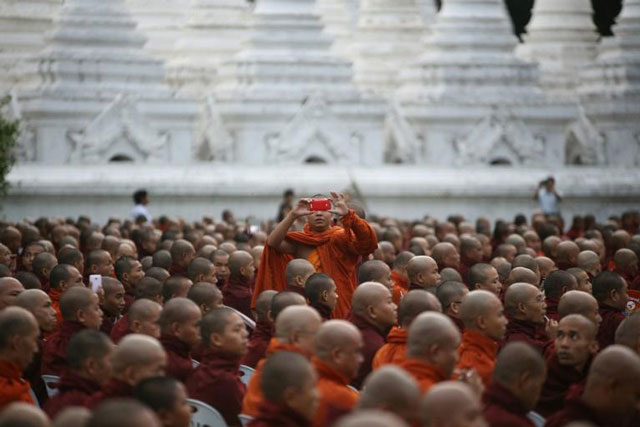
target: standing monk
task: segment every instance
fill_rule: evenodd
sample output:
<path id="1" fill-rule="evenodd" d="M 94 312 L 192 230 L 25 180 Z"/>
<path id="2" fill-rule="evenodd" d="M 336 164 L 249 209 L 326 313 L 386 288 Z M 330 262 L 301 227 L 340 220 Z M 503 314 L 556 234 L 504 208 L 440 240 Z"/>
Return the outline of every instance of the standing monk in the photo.
<path id="1" fill-rule="evenodd" d="M 375 231 L 366 221 L 359 218 L 353 210 L 348 209 L 343 194 L 331 192 L 333 209 L 326 211 L 311 211 L 311 199 L 301 199 L 294 209 L 288 213 L 284 220 L 278 224 L 268 238 L 257 279 L 252 306 L 260 292 L 265 289 L 281 290 L 285 282 L 284 276 L 286 265 L 292 258 L 305 258 L 313 264 L 317 272 L 324 272 L 334 279 L 340 296 L 333 316 L 337 318 L 346 318 L 350 308 L 351 298 L 356 286 L 356 266 L 360 257 L 370 255 L 377 247 L 377 239 Z M 287 232 L 296 219 L 306 215 L 307 221 L 303 232 Z M 338 215 L 344 228 L 332 226 L 332 214 Z"/>

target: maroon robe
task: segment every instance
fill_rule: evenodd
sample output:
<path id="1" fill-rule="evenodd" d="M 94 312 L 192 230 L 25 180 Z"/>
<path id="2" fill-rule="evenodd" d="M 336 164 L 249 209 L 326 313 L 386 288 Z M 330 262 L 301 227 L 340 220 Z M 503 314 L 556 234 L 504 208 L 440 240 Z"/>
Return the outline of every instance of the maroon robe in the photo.
<path id="1" fill-rule="evenodd" d="M 563 409 L 547 418 L 545 427 L 563 427 L 572 422 L 579 421 L 589 423 L 599 427 L 618 427 L 621 425 L 620 420 L 614 419 L 608 421 L 602 418 L 585 403 L 580 396 L 573 396 L 573 387 L 569 392 L 572 396 L 567 398 Z"/>
<path id="2" fill-rule="evenodd" d="M 84 325 L 74 321 L 63 321 L 61 328 L 48 339 L 44 346 L 41 368 L 41 374 L 55 375 L 60 376 L 67 370 L 67 365 L 66 361 L 67 353 L 67 346 L 72 336 L 79 331 L 86 329 Z"/>
<path id="3" fill-rule="evenodd" d="M 484 413 L 485 420 L 492 427 L 534 427 L 533 422 L 528 419 L 526 415 L 529 411 L 523 407 L 522 403 L 514 396 L 512 392 L 494 381 L 490 385 L 483 395 Z"/>
<path id="4" fill-rule="evenodd" d="M 109 399 L 128 398 L 133 398 L 133 386 L 112 377 L 103 389 L 96 392 L 89 396 L 85 401 L 83 406 L 92 409 L 96 407 L 105 400 Z"/>
<path id="5" fill-rule="evenodd" d="M 602 318 L 602 321 L 599 327 L 597 337 L 600 351 L 601 351 L 610 345 L 614 344 L 616 331 L 619 325 L 626 317 L 619 310 L 603 304 L 601 304 L 599 311 Z"/>
<path id="6" fill-rule="evenodd" d="M 34 356 L 32 361 L 24 371 L 22 377 L 30 383 L 32 389 L 36 395 L 37 398 L 40 405 L 43 405 L 48 399 L 48 395 L 45 384 L 41 376 L 41 369 L 42 357 L 46 340 L 40 336 L 38 340 L 38 352 Z"/>
<path id="7" fill-rule="evenodd" d="M 371 371 L 373 358 L 379 349 L 386 343 L 385 339 L 386 337 L 384 333 L 361 317 L 352 312 L 348 320 L 360 330 L 364 345 L 362 352 L 364 359 L 360 367 L 358 374 L 353 380 L 351 384 L 358 389 L 360 389 L 364 380 Z"/>
<path id="8" fill-rule="evenodd" d="M 458 328 L 461 333 L 464 332 L 465 328 L 464 327 L 464 323 L 458 318 L 453 317 L 447 314 L 447 316 Z"/>
<path id="9" fill-rule="evenodd" d="M 332 311 L 331 308 L 324 304 L 317 302 L 309 305 L 316 310 L 320 315 L 323 321 L 330 320 L 332 315 Z"/>
<path id="10" fill-rule="evenodd" d="M 189 345 L 179 340 L 177 337 L 165 334 L 162 334 L 160 341 L 167 354 L 167 361 L 166 376 L 172 377 L 184 383 L 192 372 L 193 370 L 193 364 Z"/>
<path id="11" fill-rule="evenodd" d="M 509 318 L 509 322 L 507 326 L 504 340 L 501 347 L 504 347 L 508 342 L 521 341 L 527 343 L 539 351 L 541 355 L 544 355 L 548 347 L 553 344 L 553 340 L 548 340 L 545 333 L 542 325 L 538 325 L 520 320 Z"/>
<path id="12" fill-rule="evenodd" d="M 247 427 L 306 427 L 310 426 L 311 422 L 294 410 L 284 405 L 263 401 L 260 406 L 258 415 L 248 423 Z"/>
<path id="13" fill-rule="evenodd" d="M 259 361 L 265 357 L 265 353 L 273 334 L 273 326 L 271 323 L 263 321 L 258 321 L 249 341 L 247 352 L 241 360 L 241 364 L 255 369 L 255 368 Z"/>
<path id="14" fill-rule="evenodd" d="M 48 401 L 43 409 L 52 420 L 56 414 L 67 407 L 74 406 L 83 406 L 89 397 L 100 390 L 100 385 L 92 380 L 83 377 L 72 371 L 63 374 L 57 385 L 59 393 Z"/>
<path id="15" fill-rule="evenodd" d="M 122 314 L 127 314 L 130 307 L 135 301 L 135 296 L 134 289 L 129 287 L 125 287 L 125 292 L 124 297 L 125 303 L 124 307 L 122 311 Z"/>
<path id="16" fill-rule="evenodd" d="M 116 344 L 125 336 L 133 332 L 129 329 L 129 324 L 128 315 L 126 314 L 120 318 L 114 325 L 111 331 L 110 336 L 113 342 Z"/>
<path id="17" fill-rule="evenodd" d="M 172 264 L 169 269 L 169 272 L 171 276 L 180 276 L 187 277 L 187 268 L 176 264 Z"/>
<path id="18" fill-rule="evenodd" d="M 104 333 L 109 337 L 114 326 L 121 317 L 118 315 L 112 315 L 108 313 L 105 309 L 102 309 L 103 313 L 103 320 L 100 327 L 100 331 Z"/>
<path id="19" fill-rule="evenodd" d="M 558 360 L 557 353 L 554 351 L 551 357 L 547 361 L 547 377 L 543 386 L 536 411 L 543 416 L 546 417 L 562 409 L 569 390 L 574 384 L 582 385 L 586 379 L 591 360 L 588 361 L 582 372 L 577 371 L 574 367 L 561 365 Z"/>
<path id="20" fill-rule="evenodd" d="M 558 321 L 560 320 L 560 316 L 558 312 L 558 310 L 559 298 L 557 298 L 547 297 L 545 303 L 546 301 L 546 315 L 551 319 Z"/>
<path id="21" fill-rule="evenodd" d="M 239 356 L 210 349 L 206 349 L 203 355 L 202 363 L 191 375 L 186 382 L 186 387 L 190 398 L 199 400 L 210 405 L 219 411 L 228 425 L 241 425 L 238 416 L 242 410 L 242 403 L 246 389 L 240 378 L 241 374 L 239 370 L 240 362 Z"/>
<path id="22" fill-rule="evenodd" d="M 302 297 L 306 299 L 305 291 L 304 287 L 296 286 L 292 286 L 288 285 L 285 287 L 285 291 L 289 292 L 293 292 L 298 294 L 302 296 Z"/>
<path id="23" fill-rule="evenodd" d="M 250 286 L 250 282 L 244 282 L 235 277 L 230 276 L 226 286 L 222 289 L 223 299 L 223 304 L 233 308 L 244 314 L 253 320 L 253 315 L 251 308 L 252 292 Z"/>

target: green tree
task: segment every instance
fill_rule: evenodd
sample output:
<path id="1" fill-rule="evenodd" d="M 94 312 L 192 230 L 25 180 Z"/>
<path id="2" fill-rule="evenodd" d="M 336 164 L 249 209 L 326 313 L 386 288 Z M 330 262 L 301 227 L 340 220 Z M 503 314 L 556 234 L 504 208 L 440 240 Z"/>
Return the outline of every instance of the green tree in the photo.
<path id="1" fill-rule="evenodd" d="M 0 199 L 5 197 L 9 188 L 9 184 L 6 179 L 9 172 L 15 161 L 14 149 L 17 144 L 19 133 L 19 121 L 11 121 L 7 119 L 0 113 Z M 10 95 L 8 95 L 0 100 L 0 111 L 11 101 Z"/>

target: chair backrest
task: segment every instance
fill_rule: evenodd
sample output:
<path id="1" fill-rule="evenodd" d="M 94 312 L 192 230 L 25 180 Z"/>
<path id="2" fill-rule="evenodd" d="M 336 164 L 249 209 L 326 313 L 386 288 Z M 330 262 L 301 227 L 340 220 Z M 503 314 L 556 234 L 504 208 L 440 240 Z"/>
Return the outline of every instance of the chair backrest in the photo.
<path id="1" fill-rule="evenodd" d="M 43 381 L 45 385 L 48 397 L 51 398 L 58 394 L 59 393 L 59 389 L 57 387 L 53 387 L 59 382 L 60 378 L 60 377 L 53 375 L 41 375 Z"/>
<path id="2" fill-rule="evenodd" d="M 194 369 L 198 368 L 200 364 L 201 363 L 194 359 L 192 359 L 192 365 L 193 369 Z"/>
<path id="3" fill-rule="evenodd" d="M 41 407 L 38 399 L 37 396 L 32 388 L 29 388 L 29 393 L 31 397 L 33 400 L 35 406 L 39 408 Z"/>
<path id="4" fill-rule="evenodd" d="M 252 419 L 253 421 L 253 417 L 245 414 L 239 414 L 238 417 L 243 427 L 248 425 L 248 424 Z"/>
<path id="5" fill-rule="evenodd" d="M 225 420 L 217 410 L 211 406 L 201 401 L 193 399 L 187 399 L 193 410 L 190 427 L 227 427 Z"/>
<path id="6" fill-rule="evenodd" d="M 232 307 L 226 306 L 227 305 L 223 306 L 232 310 L 238 314 L 243 320 L 245 324 L 245 326 L 251 330 L 255 330 L 256 324 L 254 320 L 237 310 Z"/>
<path id="7" fill-rule="evenodd" d="M 247 386 L 251 378 L 255 372 L 255 369 L 245 365 L 240 365 L 239 369 L 242 374 L 241 379 L 242 382 Z"/>
<path id="8" fill-rule="evenodd" d="M 544 426 L 546 421 L 544 417 L 542 417 L 539 413 L 532 411 L 531 411 L 525 416 L 537 427 L 542 427 Z"/>

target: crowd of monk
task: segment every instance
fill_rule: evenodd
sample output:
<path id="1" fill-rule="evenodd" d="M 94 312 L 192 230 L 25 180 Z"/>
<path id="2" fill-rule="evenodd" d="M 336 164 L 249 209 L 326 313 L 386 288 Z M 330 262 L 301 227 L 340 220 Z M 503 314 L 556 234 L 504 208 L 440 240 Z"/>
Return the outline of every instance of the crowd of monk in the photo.
<path id="1" fill-rule="evenodd" d="M 599 224 L 593 216 L 576 217 L 566 229 L 560 217 L 535 213 L 529 218 L 519 214 L 512 222 L 480 218 L 473 224 L 456 215 L 440 221 L 429 216 L 413 222 L 367 216 L 362 208 L 331 192 L 329 210 L 313 210 L 313 199 L 301 199 L 284 212 L 279 222 L 267 221 L 260 227 L 250 226 L 226 210 L 220 222 L 209 218 L 191 224 L 164 216 L 152 221 L 112 219 L 99 226 L 86 217 L 0 223 L 0 426 L 131 427 L 189 427 L 192 418 L 191 398 L 215 408 L 229 426 L 447 427 L 516 426 L 640 426 L 640 316 L 633 315 L 640 286 L 640 213 L 630 211 Z"/>

